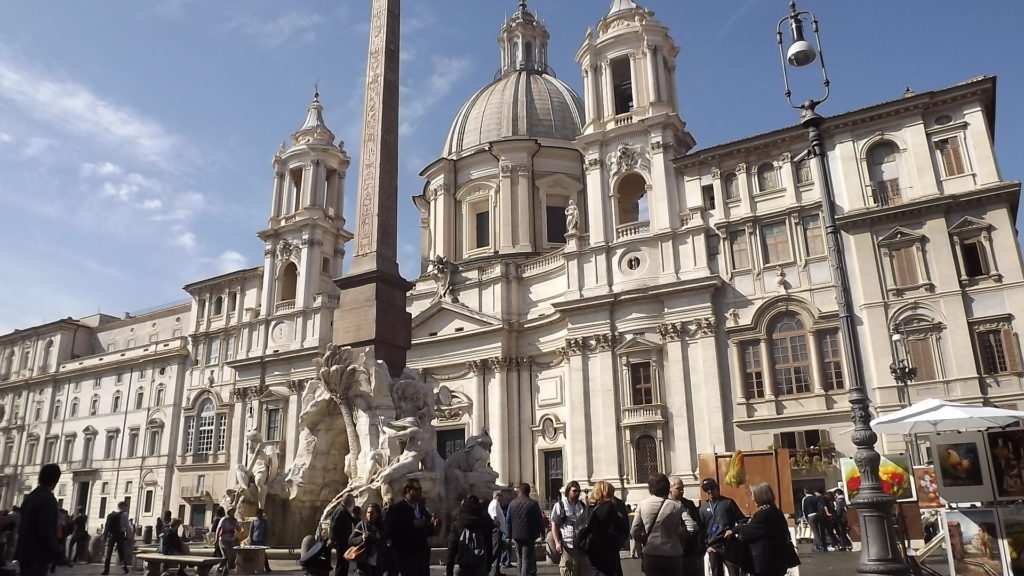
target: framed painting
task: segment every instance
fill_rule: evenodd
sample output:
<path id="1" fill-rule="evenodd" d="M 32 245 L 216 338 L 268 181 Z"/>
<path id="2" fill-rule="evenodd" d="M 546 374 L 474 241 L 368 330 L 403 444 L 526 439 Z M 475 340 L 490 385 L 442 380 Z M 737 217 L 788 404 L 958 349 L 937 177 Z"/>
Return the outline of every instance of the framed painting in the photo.
<path id="1" fill-rule="evenodd" d="M 952 573 L 958 576 L 1007 576 L 1003 561 L 1003 550 L 1000 544 L 1000 524 L 995 509 L 987 508 L 963 508 L 943 511 L 945 521 L 949 537 L 948 555 Z"/>
<path id="2" fill-rule="evenodd" d="M 943 508 L 939 492 L 938 480 L 933 466 L 915 466 L 913 469 L 915 487 L 917 498 L 917 502 L 920 509 L 938 509 Z"/>
<path id="3" fill-rule="evenodd" d="M 939 484 L 939 492 L 946 501 L 956 503 L 990 502 L 993 498 L 992 483 L 988 463 L 987 446 L 982 432 L 958 432 L 954 433 L 942 433 L 933 435 L 931 441 L 933 448 L 933 462 Z"/>
<path id="4" fill-rule="evenodd" d="M 999 515 L 1004 539 L 1006 546 L 1006 563 L 1009 567 L 1010 573 L 1014 576 L 1024 576 L 1024 508 L 1015 506 L 1013 507 L 999 509 Z"/>
<path id="5" fill-rule="evenodd" d="M 900 454 L 893 455 L 882 455 L 879 467 L 879 473 L 884 493 L 895 496 L 898 502 L 911 502 L 916 501 L 915 486 L 912 467 L 908 456 Z M 848 503 L 853 500 L 860 488 L 860 473 L 853 459 L 849 458 L 841 458 L 840 463 Z"/>
<path id="6" fill-rule="evenodd" d="M 989 430 L 986 434 L 994 490 L 996 500 L 1015 500 L 1024 499 L 1024 430 L 1018 429 L 1010 430 Z"/>

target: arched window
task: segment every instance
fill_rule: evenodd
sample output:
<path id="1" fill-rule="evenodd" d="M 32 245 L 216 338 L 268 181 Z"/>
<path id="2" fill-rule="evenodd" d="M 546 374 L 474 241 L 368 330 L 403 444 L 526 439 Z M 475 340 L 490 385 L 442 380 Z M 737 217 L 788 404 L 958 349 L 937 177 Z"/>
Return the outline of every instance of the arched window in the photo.
<path id="1" fill-rule="evenodd" d="M 98 414 L 100 399 L 99 395 L 95 395 L 91 398 L 89 410 L 89 415 L 94 416 Z"/>
<path id="2" fill-rule="evenodd" d="M 136 392 L 135 405 L 136 410 L 143 408 L 144 404 L 144 389 L 140 387 Z"/>
<path id="3" fill-rule="evenodd" d="M 119 390 L 113 394 L 111 402 L 111 413 L 116 413 L 120 411 L 122 398 L 122 394 Z"/>
<path id="4" fill-rule="evenodd" d="M 883 140 L 872 145 L 867 154 L 869 177 L 872 188 L 873 202 L 877 205 L 883 206 L 894 205 L 902 203 L 899 185 L 899 161 L 900 151 L 896 144 L 888 140 Z"/>
<path id="5" fill-rule="evenodd" d="M 47 341 L 44 349 L 42 371 L 45 372 L 49 372 L 53 370 L 54 350 L 54 342 L 52 339 Z"/>
<path id="6" fill-rule="evenodd" d="M 778 172 L 772 162 L 765 162 L 758 166 L 757 172 L 758 188 L 760 192 L 775 190 L 781 187 L 779 180 Z"/>
<path id="7" fill-rule="evenodd" d="M 636 476 L 635 480 L 637 483 L 646 482 L 653 474 L 657 473 L 659 468 L 658 464 L 656 440 L 652 435 L 644 434 L 635 438 L 634 443 Z"/>
<path id="8" fill-rule="evenodd" d="M 154 404 L 158 406 L 164 404 L 164 400 L 165 390 L 164 386 L 162 384 L 157 386 L 156 391 L 156 398 Z"/>
<path id="9" fill-rule="evenodd" d="M 228 313 L 231 314 L 237 312 L 237 305 L 238 293 L 233 291 L 229 293 L 228 302 Z"/>
<path id="10" fill-rule="evenodd" d="M 724 183 L 725 196 L 726 200 L 734 200 L 739 199 L 739 182 L 737 174 L 733 172 L 725 174 Z"/>
<path id="11" fill-rule="evenodd" d="M 15 357 L 15 353 L 13 350 L 9 350 L 4 356 L 2 366 L 0 366 L 0 378 L 5 380 L 10 378 L 13 369 Z"/>
<path id="12" fill-rule="evenodd" d="M 804 323 L 796 314 L 786 313 L 777 318 L 771 331 L 771 340 L 775 385 L 780 395 L 808 393 L 812 391 L 807 333 Z"/>
<path id="13" fill-rule="evenodd" d="M 76 398 L 71 401 L 70 408 L 70 412 L 69 417 L 73 418 L 78 416 L 79 408 L 79 402 L 77 398 Z"/>
<path id="14" fill-rule="evenodd" d="M 213 447 L 216 416 L 212 400 L 206 400 L 199 411 L 199 416 L 197 422 L 197 434 L 196 453 L 207 454 L 213 452 Z"/>
<path id="15" fill-rule="evenodd" d="M 212 315 L 218 316 L 222 314 L 223 310 L 223 306 L 224 300 L 222 296 L 218 296 L 213 300 L 212 311 Z"/>
<path id="16" fill-rule="evenodd" d="M 294 262 L 289 262 L 282 271 L 280 276 L 278 290 L 278 302 L 281 303 L 288 301 L 294 302 L 297 291 L 298 274 L 297 267 Z"/>
<path id="17" fill-rule="evenodd" d="M 623 177 L 616 187 L 617 225 L 620 225 L 634 222 L 647 221 L 649 216 L 647 197 L 647 183 L 641 175 L 632 173 Z"/>

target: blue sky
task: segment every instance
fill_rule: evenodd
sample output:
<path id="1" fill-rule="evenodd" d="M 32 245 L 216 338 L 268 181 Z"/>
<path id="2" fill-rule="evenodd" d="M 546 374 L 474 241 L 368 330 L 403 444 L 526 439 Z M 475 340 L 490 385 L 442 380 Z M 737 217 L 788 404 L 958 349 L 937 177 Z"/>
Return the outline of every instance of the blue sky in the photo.
<path id="1" fill-rule="evenodd" d="M 328 122 L 355 160 L 358 154 L 370 1 L 168 0 L 42 0 L 0 3 L 0 246 L 5 261 L 0 271 L 0 334 L 67 316 L 133 311 L 185 299 L 182 285 L 234 269 L 260 264 L 263 248 L 254 233 L 266 225 L 273 177 L 269 158 L 300 124 L 318 80 Z M 907 85 L 917 91 L 938 89 L 981 75 L 998 75 L 997 151 L 1004 179 L 1024 178 L 1020 141 L 1024 141 L 1024 42 L 1017 26 L 1024 18 L 1024 3 L 1017 0 L 962 1 L 803 0 L 799 7 L 815 11 L 820 21 L 834 92 L 822 113 L 837 113 L 900 97 Z M 786 0 L 645 0 L 681 48 L 677 73 L 681 114 L 701 148 L 793 124 L 797 118 L 784 101 L 774 37 L 775 23 L 786 13 Z M 418 171 L 438 157 L 452 116 L 472 93 L 490 81 L 498 66 L 497 33 L 504 15 L 514 10 L 518 0 L 424 0 L 404 2 L 400 182 L 400 263 L 405 277 L 418 275 L 418 219 L 409 197 L 422 191 Z M 551 32 L 550 60 L 558 76 L 581 92 L 581 77 L 573 58 L 585 33 L 608 9 L 610 0 L 530 0 Z M 355 162 L 346 188 L 350 208 L 357 191 Z"/>

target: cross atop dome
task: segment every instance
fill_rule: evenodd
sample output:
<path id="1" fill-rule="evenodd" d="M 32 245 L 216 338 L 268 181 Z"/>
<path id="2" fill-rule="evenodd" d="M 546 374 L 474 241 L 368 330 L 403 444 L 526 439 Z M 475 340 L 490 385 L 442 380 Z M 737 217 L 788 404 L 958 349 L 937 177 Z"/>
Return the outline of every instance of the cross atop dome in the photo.
<path id="1" fill-rule="evenodd" d="M 332 144 L 334 139 L 334 135 L 326 125 L 323 116 L 323 107 L 319 99 L 318 84 L 314 89 L 313 98 L 311 103 L 308 108 L 306 117 L 304 123 L 292 136 L 292 142 L 293 146 L 303 144 L 313 143 L 324 144 Z"/>

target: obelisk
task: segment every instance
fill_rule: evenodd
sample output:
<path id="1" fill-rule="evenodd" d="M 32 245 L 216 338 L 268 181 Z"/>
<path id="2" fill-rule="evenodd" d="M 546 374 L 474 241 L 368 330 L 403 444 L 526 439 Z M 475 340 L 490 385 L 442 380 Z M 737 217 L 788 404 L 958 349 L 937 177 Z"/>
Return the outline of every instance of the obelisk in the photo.
<path id="1" fill-rule="evenodd" d="M 334 315 L 334 343 L 346 346 L 359 347 L 373 346 L 376 358 L 386 362 L 392 374 L 397 375 L 404 367 L 411 339 L 411 318 L 406 309 L 406 294 L 413 286 L 399 275 L 397 259 L 398 149 L 400 13 L 400 0 L 373 0 L 366 80 L 364 118 L 356 211 L 355 247 L 350 271 L 334 283 L 341 289 L 340 304 Z"/>

